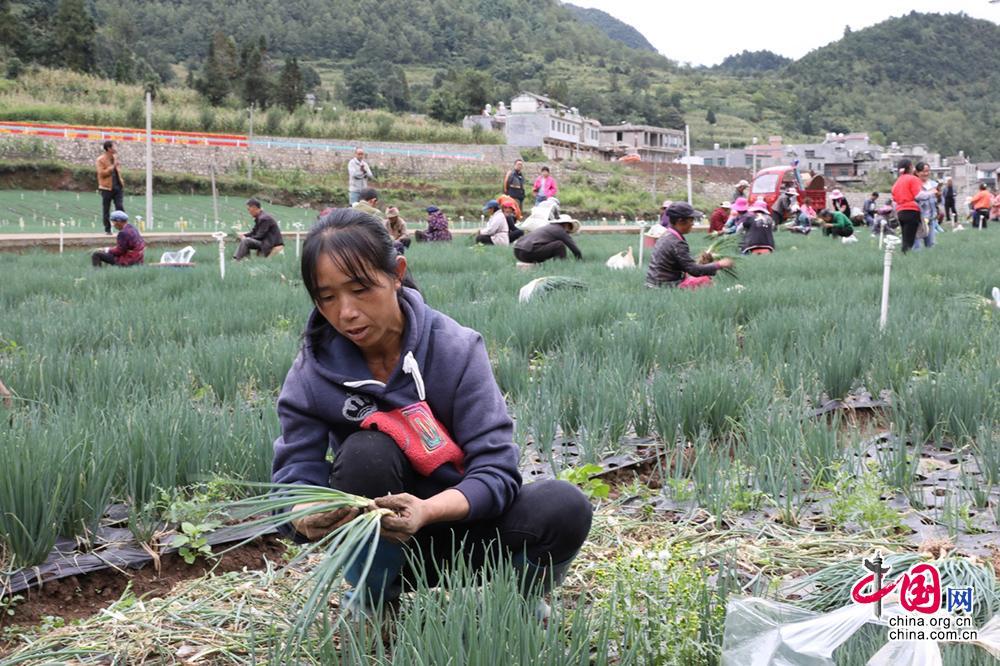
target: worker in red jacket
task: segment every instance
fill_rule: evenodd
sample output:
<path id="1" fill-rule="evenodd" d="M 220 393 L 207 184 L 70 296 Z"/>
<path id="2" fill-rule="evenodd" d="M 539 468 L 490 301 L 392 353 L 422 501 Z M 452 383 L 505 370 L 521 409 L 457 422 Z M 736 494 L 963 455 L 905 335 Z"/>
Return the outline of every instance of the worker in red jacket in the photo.
<path id="1" fill-rule="evenodd" d="M 99 268 L 105 263 L 118 266 L 130 266 L 143 263 L 145 243 L 139 231 L 128 222 L 129 216 L 123 211 L 116 211 L 110 214 L 110 220 L 113 226 L 118 230 L 116 246 L 92 253 L 92 265 Z"/>
<path id="2" fill-rule="evenodd" d="M 730 216 L 731 206 L 730 202 L 724 202 L 713 211 L 710 217 L 709 224 L 711 233 L 722 233 L 726 223 Z"/>

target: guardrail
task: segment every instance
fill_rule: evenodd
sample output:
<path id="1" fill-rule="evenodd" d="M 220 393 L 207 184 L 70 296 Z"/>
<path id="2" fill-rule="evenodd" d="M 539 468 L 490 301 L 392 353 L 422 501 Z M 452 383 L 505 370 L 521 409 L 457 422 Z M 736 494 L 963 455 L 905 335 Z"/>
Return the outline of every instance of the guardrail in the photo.
<path id="1" fill-rule="evenodd" d="M 251 140 L 245 135 L 187 132 L 160 130 L 152 130 L 152 142 L 156 144 L 236 148 L 246 149 L 250 146 L 263 149 L 280 148 L 299 150 L 333 151 L 353 153 L 357 143 L 335 143 L 321 140 L 269 137 L 259 137 Z M 146 138 L 145 130 L 130 128 L 106 128 L 89 126 L 0 121 L 0 135 L 30 136 L 53 139 L 82 140 L 101 142 L 108 140 L 127 142 L 144 142 Z M 483 153 L 451 151 L 438 151 L 431 148 L 410 148 L 403 144 L 395 146 L 365 146 L 367 152 L 372 154 L 473 161 L 482 161 L 486 159 Z"/>

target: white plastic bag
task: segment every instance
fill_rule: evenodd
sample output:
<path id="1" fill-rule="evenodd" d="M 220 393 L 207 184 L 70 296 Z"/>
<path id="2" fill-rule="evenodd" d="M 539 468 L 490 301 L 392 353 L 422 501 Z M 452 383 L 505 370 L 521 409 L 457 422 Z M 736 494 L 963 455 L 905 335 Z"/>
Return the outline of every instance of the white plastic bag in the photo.
<path id="1" fill-rule="evenodd" d="M 636 263 L 631 246 L 627 250 L 616 254 L 609 258 L 606 262 L 606 266 L 613 270 L 622 270 L 636 268 Z"/>
<path id="2" fill-rule="evenodd" d="M 758 598 L 731 599 L 727 606 L 721 662 L 722 666 L 835 666 L 832 656 L 834 651 L 867 623 L 888 625 L 889 618 L 907 616 L 899 602 L 898 593 L 884 598 L 881 618 L 874 617 L 872 605 L 853 604 L 829 613 L 821 614 L 791 605 Z M 931 641 L 899 641 L 887 643 L 867 662 L 869 666 L 942 666 L 939 644 Z M 971 642 L 993 655 L 1000 657 L 1000 615 L 996 615 L 979 630 L 977 640 Z M 937 612 L 943 617 L 951 617 L 941 611 Z"/>
<path id="3" fill-rule="evenodd" d="M 160 259 L 160 264 L 185 264 L 190 263 L 190 259 L 194 255 L 195 249 L 191 246 L 187 246 L 176 252 L 163 252 Z"/>

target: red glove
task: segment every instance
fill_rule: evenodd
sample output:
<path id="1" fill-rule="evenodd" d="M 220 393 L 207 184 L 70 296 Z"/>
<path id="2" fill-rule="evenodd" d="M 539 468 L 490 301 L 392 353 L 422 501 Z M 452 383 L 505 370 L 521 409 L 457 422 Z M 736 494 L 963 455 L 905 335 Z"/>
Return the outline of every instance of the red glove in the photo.
<path id="1" fill-rule="evenodd" d="M 434 416 L 428 404 L 424 400 L 390 412 L 376 412 L 368 416 L 361 424 L 361 428 L 375 430 L 385 434 L 392 438 L 406 456 L 416 471 L 423 476 L 428 476 L 443 464 L 451 462 L 459 472 L 463 471 L 464 453 Z"/>

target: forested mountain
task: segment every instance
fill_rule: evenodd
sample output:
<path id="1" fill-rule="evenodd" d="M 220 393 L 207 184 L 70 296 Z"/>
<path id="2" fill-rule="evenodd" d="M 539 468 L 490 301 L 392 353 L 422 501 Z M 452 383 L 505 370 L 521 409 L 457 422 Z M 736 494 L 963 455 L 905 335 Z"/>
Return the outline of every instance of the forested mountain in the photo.
<path id="1" fill-rule="evenodd" d="M 993 65 L 1000 26 L 963 15 L 911 14 L 859 30 L 792 63 L 768 51 L 736 53 L 716 68 L 680 68 L 656 52 L 623 46 L 621 34 L 639 38 L 610 16 L 597 14 L 549 0 L 189 0 L 0 0 L 0 68 L 10 79 L 30 63 L 88 71 L 124 82 L 166 81 L 178 73 L 212 106 L 297 106 L 309 90 L 329 106 L 423 113 L 448 123 L 525 90 L 546 94 L 608 124 L 626 121 L 673 127 L 690 124 L 696 142 L 738 145 L 773 132 L 798 140 L 828 131 L 868 131 L 879 141 L 923 142 L 946 154 L 965 150 L 977 160 L 1000 159 L 1000 71 Z"/>
<path id="2" fill-rule="evenodd" d="M 812 52 L 779 72 L 789 82 L 797 102 L 792 110 L 789 125 L 801 131 L 828 129 L 865 129 L 895 140 L 927 143 L 934 149 L 952 155 L 962 148 L 981 161 L 1000 156 L 1000 71 L 996 66 L 996 45 L 1000 43 L 1000 25 L 959 14 L 911 14 L 848 34 L 835 43 Z"/>
<path id="3" fill-rule="evenodd" d="M 657 52 L 653 46 L 644 35 L 632 26 L 619 20 L 607 13 L 595 8 L 585 8 L 566 3 L 565 7 L 570 10 L 573 15 L 581 21 L 597 28 L 610 38 L 634 49 Z"/>
<path id="4" fill-rule="evenodd" d="M 776 71 L 793 61 L 767 50 L 749 52 L 745 50 L 741 53 L 729 56 L 712 69 L 737 73 L 759 72 Z"/>

